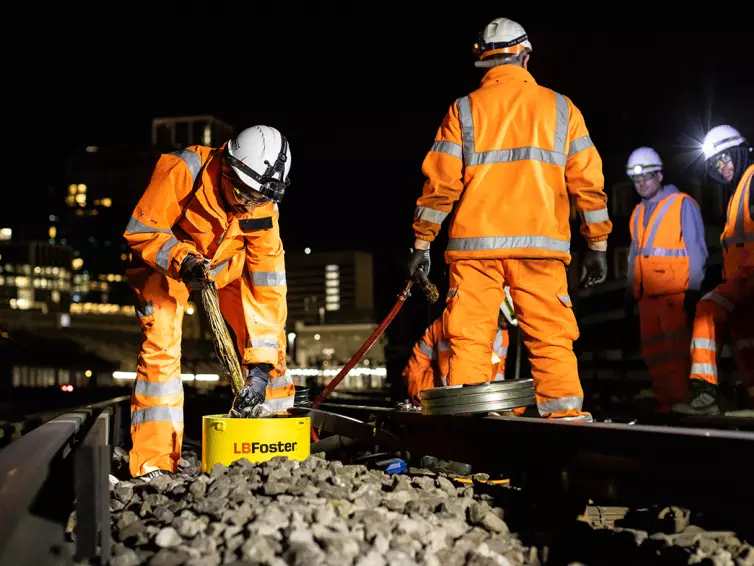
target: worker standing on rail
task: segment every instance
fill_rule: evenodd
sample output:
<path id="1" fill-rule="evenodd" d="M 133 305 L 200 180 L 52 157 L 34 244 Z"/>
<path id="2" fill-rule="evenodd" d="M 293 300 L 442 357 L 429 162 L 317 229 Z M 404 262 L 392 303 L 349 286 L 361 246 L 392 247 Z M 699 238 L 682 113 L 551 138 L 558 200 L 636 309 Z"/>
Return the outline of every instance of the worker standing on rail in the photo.
<path id="1" fill-rule="evenodd" d="M 642 355 L 652 380 L 652 389 L 659 413 L 670 413 L 673 405 L 685 399 L 688 387 L 688 375 L 691 366 L 689 348 L 695 306 L 700 296 L 708 252 L 705 240 L 703 219 L 697 202 L 690 195 L 680 192 L 673 184 L 663 185 L 663 164 L 657 152 L 650 147 L 640 147 L 631 153 L 625 168 L 642 200 L 634 209 L 630 221 L 631 241 L 627 282 L 627 292 L 638 304 L 641 335 Z"/>
<path id="2" fill-rule="evenodd" d="M 443 331 L 443 319 L 441 315 L 428 327 L 420 340 L 416 342 L 408 362 L 403 372 L 403 376 L 408 389 L 408 395 L 413 404 L 420 406 L 420 394 L 422 390 L 447 386 L 448 365 L 450 352 L 448 343 Z M 492 345 L 490 381 L 505 380 L 505 366 L 509 343 L 509 337 L 508 326 L 517 324 L 508 288 L 506 288 L 507 295 L 500 307 L 497 330 Z"/>
<path id="3" fill-rule="evenodd" d="M 164 472 L 175 472 L 181 453 L 183 434 L 183 391 L 180 372 L 182 322 L 191 290 L 200 290 L 211 277 L 218 284 L 221 313 L 234 331 L 247 383 L 238 396 L 235 408 L 244 415 L 262 402 L 273 412 L 284 411 L 293 404 L 295 387 L 286 373 L 286 341 L 284 329 L 287 313 L 284 253 L 279 231 L 279 204 L 287 188 L 292 155 L 287 141 L 278 130 L 267 126 L 254 126 L 244 130 L 217 149 L 198 145 L 160 156 L 147 189 L 136 206 L 123 235 L 132 251 L 132 261 L 126 273 L 137 297 L 136 313 L 143 333 L 131 403 L 131 431 L 133 446 L 130 455 L 130 474 L 149 478 Z"/>
<path id="4" fill-rule="evenodd" d="M 754 161 L 751 147 L 739 131 L 728 125 L 721 125 L 711 129 L 704 138 L 703 149 L 708 175 L 715 181 L 726 187 L 729 198 L 725 228 L 721 236 L 724 281 L 700 300 L 696 309 L 691 344 L 690 399 L 673 407 L 675 412 L 687 414 L 718 414 L 720 410 L 718 399 L 718 373 L 717 356 L 721 351 L 726 329 L 730 330 L 734 355 L 740 377 L 749 394 L 750 406 L 754 407 L 754 185 Z"/>
<path id="5" fill-rule="evenodd" d="M 582 221 L 581 231 L 588 243 L 581 280 L 587 287 L 607 279 L 607 238 L 613 228 L 607 210 L 601 159 L 590 138 L 581 112 L 567 97 L 537 84 L 527 69 L 532 47 L 524 28 L 510 19 L 496 18 L 486 26 L 475 48 L 478 58 L 475 65 L 486 70 L 479 89 L 453 102 L 421 167 L 427 179 L 418 201 L 413 225 L 415 236 L 414 250 L 407 266 L 409 275 L 420 280 L 428 276 L 430 267 L 430 245 L 455 205 L 445 258 L 450 268 L 450 286 L 443 323 L 450 350 L 448 385 L 480 383 L 488 373 L 491 343 L 505 284 L 509 286 L 534 378 L 539 413 L 546 417 L 591 420 L 591 414 L 582 410 L 583 394 L 572 342 L 580 336 L 568 291 L 566 267 L 570 262 L 570 195 L 574 196 Z"/>

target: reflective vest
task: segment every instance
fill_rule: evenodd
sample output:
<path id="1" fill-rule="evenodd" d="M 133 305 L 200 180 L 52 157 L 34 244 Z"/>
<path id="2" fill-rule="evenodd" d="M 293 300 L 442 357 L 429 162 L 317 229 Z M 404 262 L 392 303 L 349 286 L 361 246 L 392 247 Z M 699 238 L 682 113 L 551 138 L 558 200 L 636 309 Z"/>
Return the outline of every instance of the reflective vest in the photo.
<path id="1" fill-rule="evenodd" d="M 635 208 L 630 221 L 631 236 L 636 252 L 633 277 L 633 294 L 636 299 L 646 296 L 661 296 L 682 293 L 688 290 L 689 280 L 689 260 L 687 247 L 682 235 L 681 224 L 681 213 L 684 200 L 692 198 L 683 193 L 675 192 L 663 198 L 657 205 L 645 228 L 645 206 L 642 202 Z"/>
<path id="2" fill-rule="evenodd" d="M 721 236 L 721 241 L 724 257 L 724 268 L 726 274 L 731 274 L 739 267 L 754 267 L 754 221 L 751 214 L 751 193 L 750 188 L 754 172 L 754 165 L 750 165 L 746 170 L 734 194 L 730 200 L 728 206 L 726 226 Z"/>

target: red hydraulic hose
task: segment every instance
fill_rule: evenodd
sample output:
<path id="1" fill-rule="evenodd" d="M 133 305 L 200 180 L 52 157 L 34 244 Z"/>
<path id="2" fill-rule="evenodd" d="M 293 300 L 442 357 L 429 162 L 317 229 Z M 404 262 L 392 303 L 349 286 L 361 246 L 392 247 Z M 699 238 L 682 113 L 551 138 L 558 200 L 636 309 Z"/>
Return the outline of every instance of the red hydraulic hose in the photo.
<path id="1" fill-rule="evenodd" d="M 335 377 L 315 399 L 310 407 L 317 408 L 324 400 L 335 388 L 382 334 L 395 317 L 409 296 L 413 281 L 408 280 L 403 290 L 398 296 L 398 299 L 393 307 L 386 317 L 370 336 L 356 353 Z M 426 295 L 430 303 L 436 302 L 439 297 L 437 289 L 432 283 L 425 279 L 421 284 L 422 288 Z M 311 429 L 311 437 L 314 442 L 319 441 L 319 437 L 313 427 Z"/>
<path id="2" fill-rule="evenodd" d="M 334 378 L 315 399 L 311 406 L 316 409 L 344 378 L 374 343 L 384 332 L 387 327 L 392 321 L 402 307 L 410 293 L 409 293 L 414 281 L 408 281 L 402 292 L 398 295 L 398 299 L 393 307 L 386 317 L 381 323 L 373 332 L 356 353 Z"/>

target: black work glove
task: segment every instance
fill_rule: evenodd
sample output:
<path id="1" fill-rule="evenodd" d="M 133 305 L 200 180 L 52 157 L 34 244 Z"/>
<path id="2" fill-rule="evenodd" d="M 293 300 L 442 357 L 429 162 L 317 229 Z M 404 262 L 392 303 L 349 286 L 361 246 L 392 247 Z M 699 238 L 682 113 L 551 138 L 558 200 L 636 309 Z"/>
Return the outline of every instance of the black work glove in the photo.
<path id="1" fill-rule="evenodd" d="M 693 325 L 693 321 L 694 321 L 697 303 L 698 303 L 702 296 L 701 291 L 693 290 L 687 290 L 684 296 L 684 300 L 683 305 L 687 315 L 689 323 Z"/>
<path id="2" fill-rule="evenodd" d="M 209 279 L 208 261 L 203 259 L 198 258 L 192 254 L 188 254 L 184 259 L 181 265 L 180 272 L 180 278 L 191 290 L 201 290 Z"/>
<path id="3" fill-rule="evenodd" d="M 587 288 L 606 281 L 608 269 L 607 265 L 606 252 L 589 249 L 586 254 L 582 268 L 581 279 L 582 287 Z"/>
<path id="4" fill-rule="evenodd" d="M 236 397 L 233 406 L 233 412 L 238 416 L 242 418 L 250 418 L 255 407 L 264 403 L 266 396 L 266 388 L 269 381 L 272 368 L 271 364 L 261 363 L 250 366 L 247 372 L 246 383 Z"/>
<path id="5" fill-rule="evenodd" d="M 407 264 L 407 270 L 408 278 L 417 282 L 417 283 L 424 284 L 428 281 L 428 277 L 430 270 L 430 249 L 414 249 Z"/>

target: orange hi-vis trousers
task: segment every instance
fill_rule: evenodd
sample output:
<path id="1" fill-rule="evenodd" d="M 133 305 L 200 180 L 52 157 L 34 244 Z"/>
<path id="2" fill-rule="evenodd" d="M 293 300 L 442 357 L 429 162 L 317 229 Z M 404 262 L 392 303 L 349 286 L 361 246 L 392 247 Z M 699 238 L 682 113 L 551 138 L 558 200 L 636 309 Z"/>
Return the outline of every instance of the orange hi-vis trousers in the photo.
<path id="1" fill-rule="evenodd" d="M 142 331 L 142 341 L 137 360 L 137 375 L 131 396 L 131 434 L 133 446 L 130 453 L 130 473 L 136 478 L 157 469 L 175 472 L 181 455 L 184 427 L 184 395 L 181 377 L 181 353 L 182 323 L 189 297 L 189 290 L 185 284 L 154 271 L 142 271 L 129 280 L 137 296 L 137 314 Z M 251 292 L 244 278 L 238 278 L 218 290 L 223 317 L 236 335 L 237 346 L 241 351 L 251 342 L 242 302 L 242 294 Z M 265 404 L 271 411 L 285 413 L 294 403 L 295 386 L 289 376 L 272 374 L 267 388 Z"/>
<path id="2" fill-rule="evenodd" d="M 684 308 L 684 292 L 665 296 L 651 297 L 643 297 L 639 300 L 638 305 L 641 333 L 642 356 L 647 367 L 651 378 L 653 395 L 657 402 L 657 411 L 663 413 L 671 412 L 673 405 L 684 400 L 688 394 L 688 378 L 691 365 L 689 346 L 691 338 L 691 323 Z"/>
<path id="3" fill-rule="evenodd" d="M 536 392 L 537 405 L 540 415 L 546 417 L 589 421 L 593 419 L 588 412 L 582 411 L 583 393 L 578 374 L 577 360 L 573 350 L 573 342 L 580 336 L 569 296 L 565 266 L 562 261 L 553 259 L 467 259 L 450 262 L 450 285 L 444 317 L 445 334 L 449 341 L 451 353 L 449 365 L 448 385 L 482 383 L 489 380 L 491 345 L 496 331 L 500 305 L 504 297 L 504 286 L 509 285 L 514 308 L 528 353 Z"/>
<path id="4" fill-rule="evenodd" d="M 750 397 L 754 400 L 754 268 L 738 268 L 727 280 L 702 298 L 697 305 L 691 344 L 691 379 L 702 379 L 713 384 L 718 384 L 718 374 L 717 355 L 721 350 L 725 337 L 726 329 L 730 331 L 736 364 L 743 384 L 747 387 Z"/>

